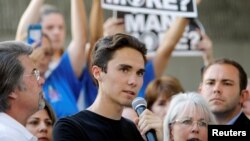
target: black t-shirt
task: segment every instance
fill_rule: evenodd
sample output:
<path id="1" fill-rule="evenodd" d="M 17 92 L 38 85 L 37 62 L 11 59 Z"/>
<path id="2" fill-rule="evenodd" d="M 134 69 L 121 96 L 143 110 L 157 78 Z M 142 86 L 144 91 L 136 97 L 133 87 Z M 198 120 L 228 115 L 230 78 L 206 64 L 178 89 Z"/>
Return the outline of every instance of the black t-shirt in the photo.
<path id="1" fill-rule="evenodd" d="M 138 130 L 133 122 L 129 120 L 122 117 L 120 120 L 115 120 L 107 118 L 87 110 L 84 110 L 75 115 L 64 118 L 59 119 L 56 123 L 53 129 L 53 137 L 54 141 L 144 141 Z"/>

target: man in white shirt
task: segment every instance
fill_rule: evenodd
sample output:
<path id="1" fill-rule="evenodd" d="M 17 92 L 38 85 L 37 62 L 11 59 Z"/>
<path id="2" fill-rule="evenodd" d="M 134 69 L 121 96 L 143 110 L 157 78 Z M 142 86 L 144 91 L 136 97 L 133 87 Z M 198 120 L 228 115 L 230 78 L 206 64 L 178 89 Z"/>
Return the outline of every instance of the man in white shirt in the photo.
<path id="1" fill-rule="evenodd" d="M 0 141 L 35 141 L 38 139 L 28 132 L 24 126 L 29 116 L 36 112 L 44 107 L 44 102 L 42 94 L 42 86 L 44 82 L 44 79 L 40 77 L 39 70 L 35 68 L 35 66 L 29 56 L 32 52 L 32 48 L 21 42 L 13 41 L 7 41 L 3 42 L 0 42 Z"/>

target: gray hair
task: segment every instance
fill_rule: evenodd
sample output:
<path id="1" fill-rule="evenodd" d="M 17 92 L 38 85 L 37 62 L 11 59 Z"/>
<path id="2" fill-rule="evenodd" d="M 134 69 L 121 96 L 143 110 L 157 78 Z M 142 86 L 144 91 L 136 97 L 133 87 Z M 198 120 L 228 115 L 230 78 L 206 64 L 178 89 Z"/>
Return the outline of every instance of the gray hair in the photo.
<path id="1" fill-rule="evenodd" d="M 164 141 L 170 141 L 170 125 L 176 118 L 182 114 L 186 114 L 184 113 L 189 110 L 193 111 L 197 109 L 202 112 L 205 116 L 206 120 L 210 124 L 215 124 L 216 122 L 214 117 L 211 111 L 210 110 L 208 105 L 204 99 L 199 93 L 195 92 L 185 92 L 187 93 L 178 94 L 173 96 L 170 102 L 169 108 L 164 120 Z"/>
<path id="2" fill-rule="evenodd" d="M 32 52 L 32 48 L 23 42 L 19 41 L 3 41 L 5 42 L 0 42 L 0 112 L 3 112 L 10 108 L 10 103 L 9 105 L 8 97 L 15 88 L 18 88 L 21 83 L 23 72 L 24 74 L 24 69 L 19 59 L 17 58 L 23 55 L 30 55 Z"/>

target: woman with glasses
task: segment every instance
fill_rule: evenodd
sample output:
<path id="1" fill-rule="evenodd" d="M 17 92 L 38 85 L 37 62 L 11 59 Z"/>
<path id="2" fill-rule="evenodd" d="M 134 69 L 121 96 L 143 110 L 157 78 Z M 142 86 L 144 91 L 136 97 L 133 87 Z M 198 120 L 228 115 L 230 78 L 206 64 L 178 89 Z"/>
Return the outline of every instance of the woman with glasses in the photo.
<path id="1" fill-rule="evenodd" d="M 172 97 L 172 99 L 169 106 L 167 114 L 164 120 L 164 141 L 193 141 L 191 140 L 200 141 L 207 141 L 208 139 L 208 124 L 215 124 L 215 120 L 206 102 L 201 96 L 201 95 L 195 92 L 189 92 L 187 93 L 179 94 Z"/>

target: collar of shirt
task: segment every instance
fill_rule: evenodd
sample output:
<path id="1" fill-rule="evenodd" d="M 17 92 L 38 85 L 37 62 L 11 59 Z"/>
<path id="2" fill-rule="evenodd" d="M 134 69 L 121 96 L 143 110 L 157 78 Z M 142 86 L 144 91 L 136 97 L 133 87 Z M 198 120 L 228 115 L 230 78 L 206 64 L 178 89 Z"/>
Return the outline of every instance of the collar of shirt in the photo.
<path id="1" fill-rule="evenodd" d="M 242 112 L 243 111 L 240 112 L 227 123 L 227 125 L 233 125 L 234 123 L 238 118 Z"/>
<path id="2" fill-rule="evenodd" d="M 9 137 L 12 139 L 13 138 L 14 138 L 18 141 L 37 141 L 37 138 L 30 133 L 24 126 L 7 114 L 3 112 L 0 112 L 0 134 L 3 136 L 0 136 L 0 138 L 2 137 L 6 139 Z"/>

